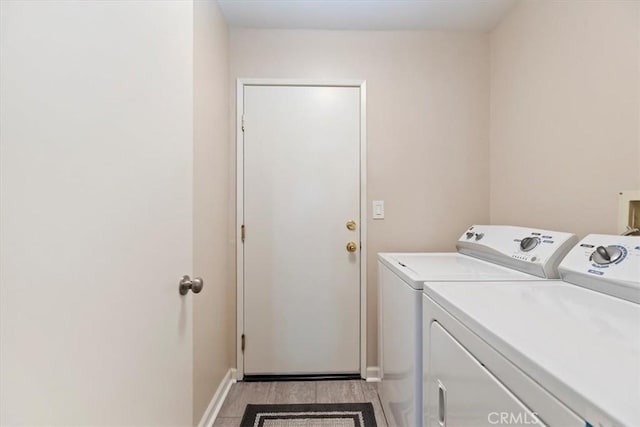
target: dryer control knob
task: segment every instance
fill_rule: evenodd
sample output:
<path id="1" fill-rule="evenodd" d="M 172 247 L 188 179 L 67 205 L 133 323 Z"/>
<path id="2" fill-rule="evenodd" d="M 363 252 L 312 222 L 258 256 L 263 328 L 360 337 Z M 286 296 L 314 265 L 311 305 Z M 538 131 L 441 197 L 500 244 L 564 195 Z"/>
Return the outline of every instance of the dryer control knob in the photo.
<path id="1" fill-rule="evenodd" d="M 618 247 L 614 246 L 608 246 L 606 247 L 602 246 L 598 246 L 591 256 L 591 260 L 598 264 L 605 265 L 609 264 L 614 263 L 619 260 L 622 255 L 622 251 Z"/>
<path id="2" fill-rule="evenodd" d="M 475 240 L 477 241 L 481 240 L 484 236 L 484 233 L 476 233 L 475 236 Z"/>
<path id="3" fill-rule="evenodd" d="M 540 240 L 534 237 L 526 237 L 521 240 L 520 247 L 520 249 L 525 252 L 528 252 L 535 248 L 538 244 Z"/>
<path id="4" fill-rule="evenodd" d="M 466 234 L 466 238 L 469 239 L 471 239 L 474 235 L 476 233 L 471 232 L 467 232 Z"/>

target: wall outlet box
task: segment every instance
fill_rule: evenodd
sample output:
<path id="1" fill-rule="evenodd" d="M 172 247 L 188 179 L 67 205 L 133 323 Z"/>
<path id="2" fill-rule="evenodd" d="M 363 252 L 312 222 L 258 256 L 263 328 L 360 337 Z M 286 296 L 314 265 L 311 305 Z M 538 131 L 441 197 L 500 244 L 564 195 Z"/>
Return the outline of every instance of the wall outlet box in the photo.
<path id="1" fill-rule="evenodd" d="M 640 228 L 640 190 L 631 190 L 627 191 L 623 191 L 619 192 L 619 204 L 618 227 L 618 232 L 621 233 L 627 231 L 627 227 L 632 228 Z"/>

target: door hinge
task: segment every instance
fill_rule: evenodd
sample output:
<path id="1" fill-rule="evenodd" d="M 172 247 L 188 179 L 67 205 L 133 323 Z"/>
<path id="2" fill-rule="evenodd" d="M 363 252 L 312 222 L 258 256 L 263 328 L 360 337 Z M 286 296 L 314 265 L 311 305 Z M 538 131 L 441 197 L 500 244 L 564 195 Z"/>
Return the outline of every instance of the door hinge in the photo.
<path id="1" fill-rule="evenodd" d="M 241 351 L 244 352 L 245 348 L 245 336 L 243 333 L 241 336 Z"/>
<path id="2" fill-rule="evenodd" d="M 241 225 L 241 240 L 244 244 L 245 238 L 245 225 L 243 225 L 245 224 Z"/>
<path id="3" fill-rule="evenodd" d="M 245 117 L 246 116 L 242 115 L 241 122 L 241 129 L 243 133 L 245 130 Z"/>

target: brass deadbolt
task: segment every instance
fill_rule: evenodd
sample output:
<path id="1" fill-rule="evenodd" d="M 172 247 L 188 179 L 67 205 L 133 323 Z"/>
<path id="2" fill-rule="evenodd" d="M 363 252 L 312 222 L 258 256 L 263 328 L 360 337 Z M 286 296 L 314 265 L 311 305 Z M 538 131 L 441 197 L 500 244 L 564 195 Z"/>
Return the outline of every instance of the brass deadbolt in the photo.
<path id="1" fill-rule="evenodd" d="M 347 220 L 346 227 L 347 229 L 352 231 L 356 229 L 356 222 L 353 220 L 349 220 L 348 222 Z"/>

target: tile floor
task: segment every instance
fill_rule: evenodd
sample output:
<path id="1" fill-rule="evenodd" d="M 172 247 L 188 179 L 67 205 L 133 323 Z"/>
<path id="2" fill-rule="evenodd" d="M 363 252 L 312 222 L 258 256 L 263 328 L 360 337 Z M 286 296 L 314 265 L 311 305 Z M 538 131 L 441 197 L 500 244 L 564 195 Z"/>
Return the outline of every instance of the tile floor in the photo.
<path id="1" fill-rule="evenodd" d="M 314 403 L 336 403 L 371 402 L 374 408 L 377 425 L 381 427 L 387 426 L 381 407 L 380 401 L 377 392 L 377 383 L 368 383 L 362 380 L 349 380 L 345 381 L 311 381 L 289 382 L 240 382 L 233 384 L 227 396 L 213 427 L 238 427 L 247 404 Z"/>

